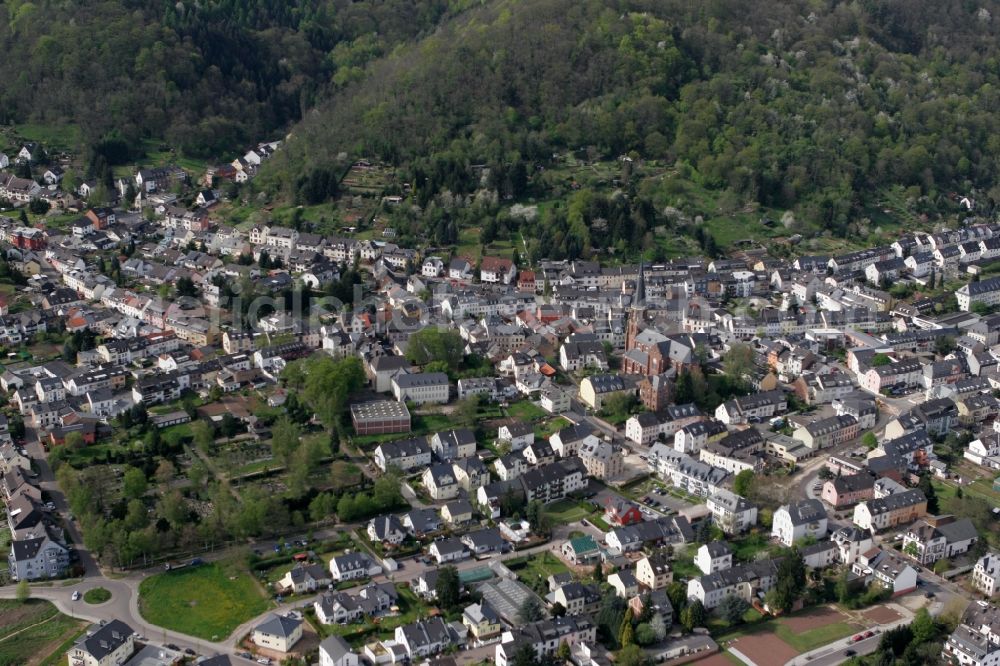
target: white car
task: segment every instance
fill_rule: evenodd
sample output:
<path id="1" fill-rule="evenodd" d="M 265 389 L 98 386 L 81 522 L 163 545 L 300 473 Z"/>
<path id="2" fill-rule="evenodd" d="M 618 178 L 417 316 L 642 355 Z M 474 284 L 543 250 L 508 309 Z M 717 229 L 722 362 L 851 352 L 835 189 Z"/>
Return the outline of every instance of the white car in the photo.
<path id="1" fill-rule="evenodd" d="M 261 665 L 267 666 L 271 663 L 270 659 L 266 657 L 260 657 L 255 661 L 259 664 L 263 664 Z"/>
<path id="2" fill-rule="evenodd" d="M 71 598 L 74 602 L 80 599 L 81 595 L 82 594 L 78 591 L 74 591 Z"/>

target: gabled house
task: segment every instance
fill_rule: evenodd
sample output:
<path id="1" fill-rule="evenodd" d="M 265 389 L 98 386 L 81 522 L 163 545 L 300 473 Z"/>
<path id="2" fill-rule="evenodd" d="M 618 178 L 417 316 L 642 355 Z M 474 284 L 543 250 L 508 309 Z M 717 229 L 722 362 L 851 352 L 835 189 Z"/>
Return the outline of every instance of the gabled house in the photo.
<path id="1" fill-rule="evenodd" d="M 333 581 L 340 581 L 360 579 L 376 575 L 382 572 L 382 566 L 375 561 L 367 554 L 360 552 L 350 552 L 332 558 L 329 565 Z"/>
<path id="2" fill-rule="evenodd" d="M 783 506 L 774 512 L 772 522 L 772 535 L 785 545 L 790 547 L 803 538 L 807 537 L 820 538 L 826 535 L 828 520 L 826 510 L 819 500 L 809 499 Z"/>
<path id="3" fill-rule="evenodd" d="M 941 559 L 949 558 L 967 552 L 979 539 L 978 533 L 970 518 L 957 519 L 949 514 L 944 516 L 928 516 L 913 523 L 903 534 L 902 552 L 921 564 L 929 565 Z"/>
<path id="4" fill-rule="evenodd" d="M 370 540 L 386 544 L 397 545 L 403 542 L 406 536 L 406 530 L 403 525 L 397 517 L 391 514 L 374 518 L 369 521 L 367 528 L 367 533 Z"/>
<path id="5" fill-rule="evenodd" d="M 436 500 L 445 500 L 457 497 L 460 488 L 451 465 L 444 463 L 437 463 L 425 469 L 420 480 L 432 498 Z"/>

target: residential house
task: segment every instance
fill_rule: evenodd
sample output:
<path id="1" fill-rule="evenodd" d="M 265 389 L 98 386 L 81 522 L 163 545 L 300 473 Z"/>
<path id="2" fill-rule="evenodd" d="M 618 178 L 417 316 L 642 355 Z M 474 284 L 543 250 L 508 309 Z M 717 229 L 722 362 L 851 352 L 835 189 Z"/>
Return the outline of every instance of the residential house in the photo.
<path id="1" fill-rule="evenodd" d="M 462 544 L 466 546 L 473 555 L 477 557 L 494 553 L 498 554 L 504 551 L 508 546 L 502 537 L 499 528 L 486 528 L 467 533 L 460 538 Z"/>
<path id="2" fill-rule="evenodd" d="M 713 521 L 725 534 L 730 535 L 739 534 L 751 528 L 756 524 L 758 511 L 756 506 L 744 498 L 728 490 L 721 489 L 708 497 L 707 506 L 712 515 Z"/>
<path id="3" fill-rule="evenodd" d="M 826 535 L 828 519 L 826 511 L 821 502 L 815 499 L 808 499 L 779 507 L 774 513 L 772 521 L 772 535 L 781 543 L 790 547 L 800 540 L 806 537 L 821 538 Z"/>
<path id="4" fill-rule="evenodd" d="M 135 652 L 136 632 L 128 625 L 120 620 L 115 619 L 98 625 L 92 625 L 85 634 L 79 637 L 67 653 L 70 666 L 119 666 L 129 660 Z"/>
<path id="5" fill-rule="evenodd" d="M 320 564 L 309 565 L 305 564 L 298 564 L 286 573 L 284 577 L 277 582 L 277 586 L 286 594 L 302 594 L 315 592 L 322 587 L 328 586 L 331 582 L 331 577 L 326 573 L 326 569 Z"/>
<path id="6" fill-rule="evenodd" d="M 902 552 L 923 565 L 931 565 L 938 560 L 950 558 L 967 552 L 979 539 L 978 532 L 969 518 L 956 519 L 953 515 L 943 515 L 941 516 L 927 516 L 916 521 L 903 533 Z"/>
<path id="7" fill-rule="evenodd" d="M 619 395 L 635 395 L 637 391 L 636 386 L 620 375 L 602 374 L 604 375 L 592 375 L 585 378 L 580 384 L 579 395 L 582 402 L 595 411 L 600 411 L 611 397 Z"/>
<path id="8" fill-rule="evenodd" d="M 69 566 L 69 551 L 51 535 L 47 529 L 43 529 L 39 536 L 11 541 L 10 551 L 8 555 L 8 571 L 12 580 L 21 581 L 31 581 L 59 577 L 65 574 Z"/>
<path id="9" fill-rule="evenodd" d="M 319 666 L 359 666 L 359 656 L 352 650 L 350 645 L 341 636 L 331 635 L 326 638 L 320 643 L 319 650 Z"/>
<path id="10" fill-rule="evenodd" d="M 856 526 L 877 532 L 901 525 L 908 524 L 926 515 L 927 505 L 927 499 L 919 489 L 910 489 L 883 497 L 877 497 L 871 500 L 859 503 L 855 508 L 853 516 L 853 521 Z"/>
<path id="11" fill-rule="evenodd" d="M 1000 555 L 990 552 L 979 558 L 973 570 L 972 581 L 975 588 L 988 597 L 992 597 L 998 590 L 998 584 L 1000 584 Z"/>
<path id="12" fill-rule="evenodd" d="M 758 593 L 765 593 L 773 587 L 776 581 L 780 558 L 739 565 L 688 580 L 688 599 L 697 599 L 708 609 L 716 608 L 727 596 L 735 595 L 749 603 L 755 599 Z"/>
<path id="13" fill-rule="evenodd" d="M 465 607 L 463 611 L 462 622 L 468 629 L 470 634 L 480 643 L 499 636 L 503 630 L 499 615 L 486 601 Z"/>
<path id="14" fill-rule="evenodd" d="M 876 547 L 860 555 L 851 567 L 852 573 L 862 578 L 869 584 L 877 584 L 892 592 L 893 596 L 901 595 L 916 589 L 918 580 L 918 573 L 905 558 L 894 551 L 881 549 Z"/>
<path id="15" fill-rule="evenodd" d="M 639 508 L 636 504 L 616 495 L 612 495 L 606 500 L 605 507 L 604 519 L 609 525 L 618 526 L 623 526 L 635 524 L 643 521 L 643 516 Z"/>
<path id="16" fill-rule="evenodd" d="M 841 509 L 873 498 L 874 492 L 875 477 L 870 474 L 863 472 L 856 474 L 838 476 L 824 482 L 821 495 L 822 500 L 835 509 Z"/>
<path id="17" fill-rule="evenodd" d="M 607 576 L 607 583 L 614 589 L 617 596 L 623 599 L 630 599 L 639 593 L 639 584 L 633 572 L 628 569 L 624 569 Z"/>
<path id="18" fill-rule="evenodd" d="M 441 513 L 442 519 L 450 525 L 460 525 L 471 522 L 473 514 L 472 506 L 468 500 L 461 499 L 446 503 L 441 509 Z"/>
<path id="19" fill-rule="evenodd" d="M 469 553 L 466 549 L 465 545 L 458 537 L 450 537 L 437 540 L 432 543 L 428 552 L 434 558 L 438 565 L 461 560 L 468 557 Z"/>
<path id="20" fill-rule="evenodd" d="M 445 463 L 437 463 L 425 469 L 421 476 L 421 482 L 434 500 L 445 500 L 452 499 L 458 496 L 459 487 L 452 465 Z"/>
<path id="21" fill-rule="evenodd" d="M 410 659 L 415 661 L 441 652 L 456 642 L 456 637 L 449 627 L 441 617 L 431 617 L 395 628 L 395 642 L 402 646 Z"/>
<path id="22" fill-rule="evenodd" d="M 505 423 L 498 428 L 498 441 L 508 444 L 511 451 L 519 451 L 534 442 L 534 429 L 530 423 L 515 422 Z"/>
<path id="23" fill-rule="evenodd" d="M 338 582 L 348 580 L 362 579 L 376 575 L 382 572 L 382 566 L 365 553 L 359 552 L 349 552 L 344 554 L 333 557 L 330 562 L 329 567 L 333 580 Z"/>
<path id="24" fill-rule="evenodd" d="M 450 384 L 447 374 L 442 372 L 430 372 L 428 373 L 400 373 L 393 376 L 391 380 L 392 391 L 395 398 L 400 402 L 409 402 L 417 405 L 428 404 L 446 404 L 449 400 Z"/>
<path id="25" fill-rule="evenodd" d="M 694 563 L 703 573 L 708 574 L 732 568 L 733 564 L 733 555 L 732 551 L 727 543 L 720 541 L 713 541 L 699 547 L 694 559 Z"/>
<path id="26" fill-rule="evenodd" d="M 283 653 L 288 653 L 302 637 L 303 620 L 298 617 L 291 615 L 282 615 L 274 613 L 269 615 L 264 621 L 254 627 L 251 636 L 252 641 L 256 646 Z"/>
<path id="27" fill-rule="evenodd" d="M 859 434 L 859 425 L 857 419 L 848 415 L 833 416 L 815 421 L 795 430 L 792 437 L 800 441 L 810 449 L 818 450 L 839 445 L 857 438 Z"/>
<path id="28" fill-rule="evenodd" d="M 590 534 L 570 539 L 564 542 L 561 548 L 562 555 L 571 563 L 575 565 L 580 565 L 592 562 L 600 557 L 600 549 Z"/>
<path id="29" fill-rule="evenodd" d="M 385 472 L 392 468 L 397 468 L 405 472 L 416 469 L 426 467 L 431 464 L 431 448 L 423 438 L 413 438 L 382 443 L 376 449 L 373 455 L 374 460 L 377 466 Z"/>
<path id="30" fill-rule="evenodd" d="M 374 518 L 369 521 L 367 528 L 368 537 L 371 541 L 385 544 L 398 545 L 404 540 L 407 534 L 406 530 L 400 520 L 395 516 L 390 514 Z"/>
<path id="31" fill-rule="evenodd" d="M 673 580 L 673 574 L 669 559 L 665 553 L 660 552 L 642 557 L 636 564 L 635 571 L 635 580 L 649 590 L 657 590 L 666 588 Z"/>

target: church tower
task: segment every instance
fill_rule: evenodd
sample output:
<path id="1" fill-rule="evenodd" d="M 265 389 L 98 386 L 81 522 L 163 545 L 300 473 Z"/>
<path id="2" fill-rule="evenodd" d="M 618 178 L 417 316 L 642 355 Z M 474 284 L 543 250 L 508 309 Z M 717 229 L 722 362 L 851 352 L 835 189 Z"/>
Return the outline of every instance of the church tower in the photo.
<path id="1" fill-rule="evenodd" d="M 628 322 L 626 334 L 626 351 L 631 350 L 634 346 L 635 340 L 641 329 L 641 324 L 645 316 L 646 300 L 644 273 L 644 268 L 642 262 L 640 262 L 628 318 Z"/>

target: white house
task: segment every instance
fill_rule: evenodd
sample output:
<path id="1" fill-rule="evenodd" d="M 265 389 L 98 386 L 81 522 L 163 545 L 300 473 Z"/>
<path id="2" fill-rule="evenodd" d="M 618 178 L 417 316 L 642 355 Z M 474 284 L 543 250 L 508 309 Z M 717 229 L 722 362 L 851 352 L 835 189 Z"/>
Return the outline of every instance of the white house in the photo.
<path id="1" fill-rule="evenodd" d="M 118 666 L 126 662 L 135 652 L 135 633 L 130 626 L 119 620 L 115 619 L 102 625 L 93 625 L 87 633 L 78 638 L 67 654 L 69 663 L 74 665 L 87 666 Z"/>
<path id="2" fill-rule="evenodd" d="M 319 662 L 320 666 L 359 666 L 359 658 L 357 654 L 353 652 L 349 644 L 341 637 L 336 635 L 332 635 L 323 640 L 320 644 L 319 649 Z"/>
<path id="3" fill-rule="evenodd" d="M 733 555 L 731 550 L 726 542 L 714 541 L 700 546 L 694 559 L 694 563 L 704 574 L 710 574 L 732 568 L 733 562 Z"/>
<path id="4" fill-rule="evenodd" d="M 998 582 L 1000 582 L 1000 555 L 990 552 L 985 555 L 978 560 L 973 570 L 972 582 L 976 589 L 988 597 L 992 597 L 998 590 Z"/>
<path id="5" fill-rule="evenodd" d="M 791 504 L 782 506 L 773 514 L 772 533 L 781 543 L 789 547 L 801 539 L 807 537 L 821 538 L 826 535 L 828 523 L 827 513 L 819 499 L 809 499 Z"/>
<path id="6" fill-rule="evenodd" d="M 295 644 L 301 639 L 303 622 L 300 618 L 288 615 L 271 614 L 265 621 L 255 627 L 252 633 L 251 640 L 258 646 L 284 653 L 290 651 Z"/>
<path id="7" fill-rule="evenodd" d="M 411 402 L 418 405 L 425 404 L 444 404 L 448 402 L 450 386 L 447 374 L 440 372 L 433 372 L 429 373 L 403 373 L 397 374 L 391 379 L 392 393 L 399 402 Z"/>
<path id="8" fill-rule="evenodd" d="M 341 581 L 365 578 L 382 573 L 382 566 L 365 553 L 359 552 L 350 552 L 335 557 L 331 560 L 329 565 L 333 581 Z"/>

